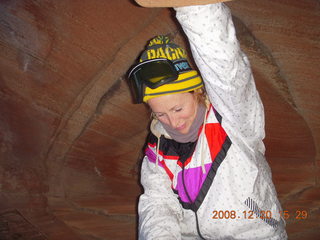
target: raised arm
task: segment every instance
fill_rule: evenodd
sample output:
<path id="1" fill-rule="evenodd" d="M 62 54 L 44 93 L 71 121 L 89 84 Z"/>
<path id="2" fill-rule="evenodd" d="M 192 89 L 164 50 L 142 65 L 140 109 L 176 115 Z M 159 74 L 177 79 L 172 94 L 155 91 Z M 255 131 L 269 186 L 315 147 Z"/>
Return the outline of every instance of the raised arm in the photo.
<path id="1" fill-rule="evenodd" d="M 264 137 L 264 114 L 263 107 L 253 79 L 249 63 L 247 58 L 241 50 L 235 34 L 235 30 L 230 12 L 227 6 L 221 3 L 216 4 L 182 7 L 176 8 L 176 16 L 188 38 L 195 61 L 205 82 L 206 89 L 212 104 L 222 117 L 222 123 L 224 127 L 231 139 L 237 138 L 251 148 L 258 148 L 263 152 L 265 147 L 261 146 L 261 141 Z"/>

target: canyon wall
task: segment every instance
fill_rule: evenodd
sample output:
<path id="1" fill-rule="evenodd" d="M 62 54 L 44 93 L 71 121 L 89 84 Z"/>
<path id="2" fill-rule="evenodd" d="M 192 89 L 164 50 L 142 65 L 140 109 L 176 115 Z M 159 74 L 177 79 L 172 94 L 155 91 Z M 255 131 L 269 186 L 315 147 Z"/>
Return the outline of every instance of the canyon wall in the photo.
<path id="1" fill-rule="evenodd" d="M 45 239 L 136 239 L 136 209 L 137 199 L 142 190 L 139 184 L 139 167 L 151 112 L 145 105 L 133 105 L 126 80 L 127 71 L 136 60 L 150 38 L 159 34 L 170 34 L 177 43 L 188 49 L 188 44 L 170 9 L 162 8 L 142 8 L 129 0 L 91 1 L 8 0 L 0 2 L 0 221 L 10 223 L 12 228 L 1 236 L 30 234 L 12 223 L 12 215 L 17 217 Z M 283 208 L 291 214 L 287 221 L 287 228 L 290 239 L 316 239 L 320 237 L 320 169 L 320 67 L 320 2 L 316 0 L 259 0 L 228 1 L 233 15 L 238 37 L 243 50 L 249 56 L 258 89 L 265 107 L 267 159 L 273 171 L 273 177 Z M 308 213 L 306 219 L 297 217 L 299 212 Z"/>

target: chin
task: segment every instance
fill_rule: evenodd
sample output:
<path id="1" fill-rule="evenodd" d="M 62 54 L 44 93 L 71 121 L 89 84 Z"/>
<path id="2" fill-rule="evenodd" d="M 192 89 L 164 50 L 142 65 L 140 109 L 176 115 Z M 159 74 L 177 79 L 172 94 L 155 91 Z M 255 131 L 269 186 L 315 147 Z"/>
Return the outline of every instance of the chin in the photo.
<path id="1" fill-rule="evenodd" d="M 179 130 L 180 133 L 183 134 L 187 134 L 188 133 L 190 129 L 188 128 L 186 129 Z"/>

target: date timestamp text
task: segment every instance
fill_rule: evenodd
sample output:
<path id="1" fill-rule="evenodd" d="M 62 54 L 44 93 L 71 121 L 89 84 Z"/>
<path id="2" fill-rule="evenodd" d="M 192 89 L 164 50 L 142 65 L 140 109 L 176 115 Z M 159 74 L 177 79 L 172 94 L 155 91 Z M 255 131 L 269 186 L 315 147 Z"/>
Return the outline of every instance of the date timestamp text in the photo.
<path id="1" fill-rule="evenodd" d="M 249 210 L 249 211 L 238 212 L 234 210 L 226 210 L 222 211 L 214 210 L 212 213 L 212 219 L 255 219 L 259 218 L 264 219 L 269 219 L 273 218 L 272 213 L 271 211 L 260 211 L 258 214 L 253 211 Z M 290 212 L 286 210 L 284 211 L 280 211 L 279 214 L 285 219 L 293 218 L 299 220 L 303 220 L 308 218 L 308 214 L 307 210 L 297 210 L 294 212 Z"/>

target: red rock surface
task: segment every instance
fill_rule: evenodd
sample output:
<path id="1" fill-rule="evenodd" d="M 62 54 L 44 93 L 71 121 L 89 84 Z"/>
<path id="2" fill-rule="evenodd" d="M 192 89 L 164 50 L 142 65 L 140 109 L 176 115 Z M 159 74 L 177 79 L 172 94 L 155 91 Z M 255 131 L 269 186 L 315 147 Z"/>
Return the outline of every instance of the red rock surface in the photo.
<path id="1" fill-rule="evenodd" d="M 7 0 L 0 3 L 0 214 L 13 209 L 17 210 L 49 239 L 136 239 L 136 201 L 141 191 L 138 181 L 139 160 L 147 131 L 149 112 L 145 107 L 131 104 L 130 94 L 125 81 L 126 73 L 145 45 L 147 40 L 158 34 L 171 34 L 177 43 L 187 46 L 183 34 L 172 17 L 173 12 L 166 9 L 145 9 L 137 6 L 131 0 L 113 1 L 65 1 Z M 266 110 L 266 135 L 267 157 L 273 171 L 273 176 L 284 210 L 290 213 L 287 228 L 290 239 L 319 239 L 320 221 L 320 153 L 320 68 L 320 3 L 316 0 L 262 0 L 258 1 L 240 0 L 226 3 L 232 9 L 239 39 L 243 49 L 249 56 L 257 84 Z M 306 219 L 298 219 L 303 210 L 309 214 Z"/>

